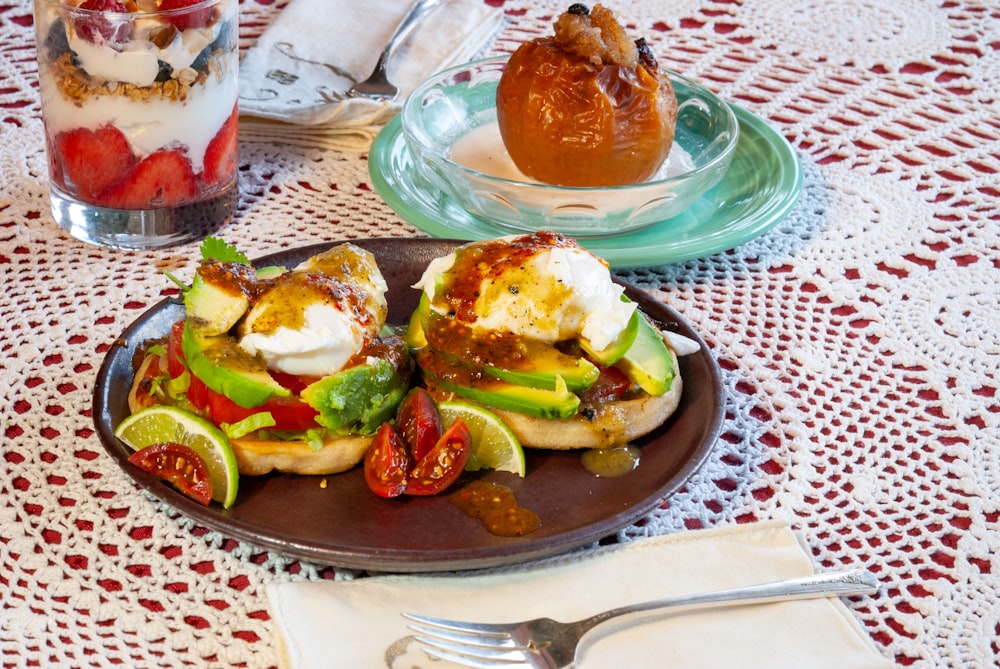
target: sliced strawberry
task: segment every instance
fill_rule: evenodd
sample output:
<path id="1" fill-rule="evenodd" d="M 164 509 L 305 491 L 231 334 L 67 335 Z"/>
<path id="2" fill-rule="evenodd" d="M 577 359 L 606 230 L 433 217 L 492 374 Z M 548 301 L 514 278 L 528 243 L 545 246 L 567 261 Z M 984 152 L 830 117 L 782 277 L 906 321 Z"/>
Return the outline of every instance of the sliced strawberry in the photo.
<path id="1" fill-rule="evenodd" d="M 113 18 L 95 15 L 91 17 L 78 19 L 76 27 L 80 35 L 89 42 L 96 44 L 124 45 L 127 41 L 131 30 L 130 22 L 121 17 Z M 78 8 L 95 12 L 108 12 L 124 14 L 128 14 L 128 10 L 123 3 L 118 0 L 86 0 Z"/>
<path id="2" fill-rule="evenodd" d="M 234 107 L 233 112 L 209 144 L 205 153 L 202 180 L 208 186 L 218 185 L 230 178 L 237 166 L 238 160 L 238 109 Z"/>
<path id="3" fill-rule="evenodd" d="M 179 149 L 169 150 L 162 149 L 148 156 L 138 163 L 122 182 L 118 183 L 102 193 L 99 203 L 105 206 L 126 209 L 139 209 L 178 205 L 197 196 L 199 192 L 197 181 L 189 161 Z"/>
<path id="4" fill-rule="evenodd" d="M 95 130 L 80 128 L 59 134 L 55 141 L 55 159 L 61 162 L 63 176 L 69 183 L 62 184 L 69 192 L 76 192 L 79 197 L 86 200 L 95 198 L 103 191 L 126 176 L 135 163 L 135 158 L 123 133 L 114 126 L 107 125 Z"/>
<path id="5" fill-rule="evenodd" d="M 175 16 L 168 16 L 167 20 L 180 30 L 203 27 L 209 24 L 212 18 L 212 10 L 210 6 L 193 11 L 180 13 Z M 197 4 L 203 0 L 162 0 L 159 6 L 159 10 L 171 10 L 182 9 Z"/>

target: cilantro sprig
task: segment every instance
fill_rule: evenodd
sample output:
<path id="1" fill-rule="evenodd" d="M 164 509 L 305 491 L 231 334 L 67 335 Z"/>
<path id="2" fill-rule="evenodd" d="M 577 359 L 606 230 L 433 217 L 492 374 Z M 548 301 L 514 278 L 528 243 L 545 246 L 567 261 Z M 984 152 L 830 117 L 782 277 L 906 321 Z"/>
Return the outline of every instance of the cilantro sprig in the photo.
<path id="1" fill-rule="evenodd" d="M 233 245 L 228 244 L 224 240 L 210 236 L 204 239 L 200 247 L 201 255 L 204 260 L 216 260 L 220 262 L 234 262 L 244 264 L 250 264 L 249 259 Z"/>
<path id="2" fill-rule="evenodd" d="M 200 248 L 200 253 L 203 260 L 208 261 L 215 260 L 221 262 L 232 262 L 249 265 L 250 262 L 246 255 L 239 251 L 236 246 L 232 245 L 217 237 L 209 236 L 202 241 Z M 164 270 L 166 277 L 180 288 L 183 293 L 191 289 L 191 285 L 182 281 L 168 271 Z"/>

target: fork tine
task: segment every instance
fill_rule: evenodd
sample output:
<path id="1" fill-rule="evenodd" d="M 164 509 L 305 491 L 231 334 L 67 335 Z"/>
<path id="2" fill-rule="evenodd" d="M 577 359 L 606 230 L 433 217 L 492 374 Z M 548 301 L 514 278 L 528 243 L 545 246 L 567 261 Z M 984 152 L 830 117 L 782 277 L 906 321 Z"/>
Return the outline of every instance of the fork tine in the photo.
<path id="1" fill-rule="evenodd" d="M 461 634 L 499 639 L 510 639 L 511 635 L 507 630 L 511 625 L 504 625 L 464 622 L 403 612 L 402 615 L 410 620 L 429 628 Z"/>
<path id="2" fill-rule="evenodd" d="M 421 636 L 447 643 L 470 647 L 488 649 L 519 650 L 529 650 L 525 647 L 519 646 L 510 636 L 490 635 L 483 635 L 470 630 L 462 630 L 455 628 L 439 628 L 418 623 L 409 623 L 408 628 Z"/>
<path id="3" fill-rule="evenodd" d="M 525 666 L 526 657 L 520 649 L 497 648 L 486 646 L 473 646 L 462 643 L 453 643 L 445 640 L 418 635 L 414 638 L 428 654 L 448 654 L 453 661 L 471 662 L 477 662 L 489 667 L 510 667 Z"/>
<path id="4" fill-rule="evenodd" d="M 531 665 L 525 662 L 515 662 L 511 663 L 493 660 L 483 660 L 475 659 L 465 655 L 454 654 L 432 648 L 426 646 L 422 646 L 422 650 L 429 656 L 433 658 L 450 662 L 472 669 L 533 669 Z"/>

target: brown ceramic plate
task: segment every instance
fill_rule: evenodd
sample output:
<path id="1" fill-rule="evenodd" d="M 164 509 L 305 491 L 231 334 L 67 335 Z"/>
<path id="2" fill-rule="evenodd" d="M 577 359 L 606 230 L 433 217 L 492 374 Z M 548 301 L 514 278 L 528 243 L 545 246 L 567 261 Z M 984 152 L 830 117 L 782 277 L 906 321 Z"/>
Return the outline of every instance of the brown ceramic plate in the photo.
<path id="1" fill-rule="evenodd" d="M 528 451 L 526 478 L 502 472 L 487 472 L 484 477 L 511 487 L 522 505 L 541 516 L 542 528 L 522 538 L 493 537 L 478 521 L 467 517 L 444 496 L 380 499 L 368 491 L 360 469 L 326 477 L 279 474 L 241 478 L 237 502 L 228 510 L 215 503 L 205 508 L 177 492 L 169 485 L 127 463 L 130 450 L 113 436 L 116 425 L 128 415 L 127 394 L 132 379 L 131 356 L 141 341 L 164 336 L 172 323 L 184 317 L 183 305 L 169 299 L 157 304 L 128 327 L 106 358 L 98 375 L 94 396 L 94 420 L 104 446 L 131 478 L 154 496 L 204 526 L 253 545 L 311 561 L 357 569 L 409 572 L 482 568 L 511 564 L 549 556 L 594 542 L 630 524 L 661 505 L 699 467 L 713 445 L 721 425 L 724 402 L 718 367 L 698 335 L 672 310 L 632 285 L 625 291 L 654 319 L 703 344 L 700 352 L 680 360 L 685 389 L 678 412 L 658 430 L 635 444 L 641 448 L 640 465 L 621 477 L 598 478 L 583 470 L 578 453 Z M 389 286 L 390 323 L 403 323 L 416 305 L 419 292 L 411 288 L 431 259 L 448 253 L 460 242 L 421 238 L 354 241 L 374 253 Z M 319 244 L 264 257 L 254 264 L 292 266 L 332 245 Z"/>

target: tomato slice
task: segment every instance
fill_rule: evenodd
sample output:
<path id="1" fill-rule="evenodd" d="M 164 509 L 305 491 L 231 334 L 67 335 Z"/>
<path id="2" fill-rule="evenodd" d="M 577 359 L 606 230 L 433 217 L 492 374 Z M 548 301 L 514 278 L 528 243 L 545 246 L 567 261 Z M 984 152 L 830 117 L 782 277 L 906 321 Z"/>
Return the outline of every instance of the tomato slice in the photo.
<path id="1" fill-rule="evenodd" d="M 421 387 L 415 387 L 409 391 L 402 401 L 397 412 L 396 423 L 396 428 L 409 448 L 414 460 L 420 461 L 427 455 L 441 437 L 442 427 L 440 416 L 435 403 L 428 391 Z"/>
<path id="2" fill-rule="evenodd" d="M 416 463 L 408 478 L 405 493 L 420 496 L 436 494 L 444 490 L 457 480 L 462 473 L 471 454 L 471 436 L 468 425 L 459 417 L 449 427 L 427 455 Z"/>
<path id="3" fill-rule="evenodd" d="M 191 373 L 189 386 L 186 394 L 190 402 L 198 409 L 204 412 L 208 411 L 209 390 L 205 384 L 198 378 Z"/>
<path id="4" fill-rule="evenodd" d="M 206 396 L 207 411 L 212 421 L 217 424 L 233 424 L 245 419 L 254 413 L 270 412 L 275 423 L 271 429 L 279 430 L 302 431 L 319 427 L 316 419 L 318 412 L 299 397 L 295 396 L 274 397 L 263 404 L 252 408 L 247 408 L 240 406 L 224 395 L 206 387 L 204 392 Z M 189 387 L 188 396 L 195 403 Z"/>
<path id="5" fill-rule="evenodd" d="M 168 339 L 167 348 L 168 367 L 167 370 L 171 378 L 177 378 L 181 376 L 186 369 L 186 365 L 181 347 L 181 339 L 185 323 L 183 320 L 176 323 L 172 326 Z"/>
<path id="6" fill-rule="evenodd" d="M 630 388 L 631 381 L 625 373 L 616 367 L 606 367 L 600 366 L 600 374 L 594 384 L 584 392 L 579 394 L 582 403 L 596 403 L 602 401 L 618 400 L 623 398 Z"/>
<path id="7" fill-rule="evenodd" d="M 185 495 L 205 506 L 209 504 L 212 498 L 213 486 L 208 474 L 207 466 L 200 456 L 190 448 L 182 444 L 171 442 L 163 442 L 153 444 L 133 453 L 128 459 L 130 463 L 169 482 Z"/>
<path id="8" fill-rule="evenodd" d="M 385 498 L 400 496 L 406 490 L 408 482 L 407 477 L 411 464 L 411 459 L 403 439 L 390 423 L 383 423 L 373 440 L 366 454 L 364 462 L 364 476 L 369 487 L 375 494 Z"/>
<path id="9" fill-rule="evenodd" d="M 281 385 L 291 391 L 294 395 L 299 395 L 304 388 L 322 378 L 317 376 L 303 376 L 285 373 L 274 370 L 269 370 L 270 376 Z"/>

